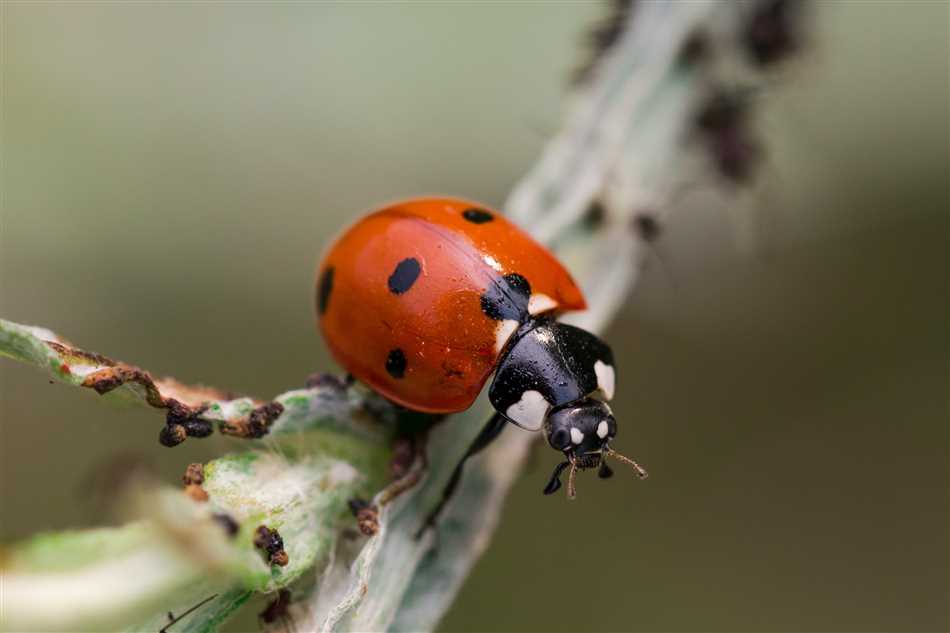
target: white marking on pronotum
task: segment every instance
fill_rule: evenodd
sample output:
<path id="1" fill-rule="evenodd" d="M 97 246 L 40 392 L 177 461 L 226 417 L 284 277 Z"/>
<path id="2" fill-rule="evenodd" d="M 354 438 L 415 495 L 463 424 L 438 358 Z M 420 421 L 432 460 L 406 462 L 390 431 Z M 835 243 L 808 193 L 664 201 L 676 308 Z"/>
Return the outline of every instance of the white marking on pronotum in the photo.
<path id="1" fill-rule="evenodd" d="M 483 255 L 483 261 L 494 269 L 500 273 L 503 272 L 503 268 L 499 262 L 495 258 L 490 255 Z"/>
<path id="2" fill-rule="evenodd" d="M 528 390 L 523 393 L 520 400 L 507 408 L 506 416 L 520 426 L 528 430 L 535 431 L 540 430 L 543 424 L 544 419 L 550 406 L 548 402 L 541 393 L 535 390 Z"/>
<path id="3" fill-rule="evenodd" d="M 602 420 L 599 424 L 596 431 L 599 438 L 604 439 L 608 434 L 608 424 L 606 420 Z"/>
<path id="4" fill-rule="evenodd" d="M 495 352 L 500 353 L 511 336 L 516 331 L 520 324 L 517 320 L 510 319 L 506 320 L 503 320 L 496 328 Z"/>
<path id="5" fill-rule="evenodd" d="M 584 433 L 575 427 L 571 427 L 570 432 L 572 442 L 576 445 L 582 444 L 584 437 Z"/>
<path id="6" fill-rule="evenodd" d="M 557 303 L 550 297 L 544 294 L 538 293 L 539 294 L 534 294 L 529 298 L 528 307 L 529 314 L 533 316 L 543 312 L 549 311 L 557 307 Z"/>
<path id="7" fill-rule="evenodd" d="M 607 400 L 611 400 L 614 394 L 615 382 L 615 373 L 613 367 L 599 360 L 594 363 L 594 369 L 598 383 L 598 387 L 603 393 Z"/>

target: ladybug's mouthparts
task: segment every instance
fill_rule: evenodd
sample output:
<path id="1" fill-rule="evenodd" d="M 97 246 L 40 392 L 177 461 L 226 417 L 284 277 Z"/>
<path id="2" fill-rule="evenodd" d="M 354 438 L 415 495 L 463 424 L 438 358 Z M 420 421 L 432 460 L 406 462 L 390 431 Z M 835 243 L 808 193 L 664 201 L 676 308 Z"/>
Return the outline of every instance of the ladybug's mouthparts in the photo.
<path id="1" fill-rule="evenodd" d="M 640 479 L 645 479 L 648 475 L 646 470 L 636 462 L 615 451 L 605 444 L 600 451 L 586 453 L 578 456 L 570 450 L 564 452 L 567 461 L 562 462 L 556 466 L 547 485 L 544 490 L 544 494 L 548 495 L 552 494 L 561 488 L 560 474 L 565 470 L 569 468 L 567 487 L 567 497 L 573 500 L 576 496 L 576 488 L 575 481 L 577 471 L 595 468 L 599 468 L 598 476 L 603 479 L 610 478 L 614 474 L 606 462 L 606 457 L 611 457 L 632 467 Z"/>
<path id="2" fill-rule="evenodd" d="M 596 452 L 588 453 L 578 456 L 574 456 L 573 459 L 577 469 L 583 470 L 600 467 L 602 459 L 602 455 L 600 451 Z"/>

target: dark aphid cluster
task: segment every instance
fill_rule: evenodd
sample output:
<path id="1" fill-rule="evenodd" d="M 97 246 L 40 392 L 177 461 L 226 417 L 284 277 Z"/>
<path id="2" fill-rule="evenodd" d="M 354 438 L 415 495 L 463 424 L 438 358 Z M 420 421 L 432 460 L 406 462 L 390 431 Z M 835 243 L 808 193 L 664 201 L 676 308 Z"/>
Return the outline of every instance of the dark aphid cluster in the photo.
<path id="1" fill-rule="evenodd" d="M 266 553 L 270 564 L 281 566 L 285 566 L 289 563 L 289 558 L 284 548 L 284 543 L 282 538 L 277 530 L 261 525 L 256 529 L 253 544 Z"/>
<path id="2" fill-rule="evenodd" d="M 222 434 L 253 439 L 260 439 L 268 434 L 273 423 L 284 412 L 284 406 L 275 400 L 256 407 L 246 418 L 224 421 L 219 424 L 219 430 Z"/>
<path id="3" fill-rule="evenodd" d="M 272 423 L 277 419 L 284 410 L 283 405 L 276 401 L 272 401 L 260 406 L 251 412 L 248 418 L 249 437 L 257 439 L 263 437 L 268 434 Z"/>
<path id="4" fill-rule="evenodd" d="M 695 127 L 701 136 L 719 175 L 733 184 L 746 184 L 755 176 L 754 172 L 764 153 L 751 122 L 751 112 L 754 104 L 749 89 L 732 89 L 717 84 L 701 104 L 695 118 Z M 804 0 L 759 0 L 752 4 L 739 26 L 737 37 L 738 47 L 755 67 L 765 69 L 787 59 L 801 48 L 801 18 L 805 4 Z"/>
<path id="5" fill-rule="evenodd" d="M 713 161 L 718 173 L 727 180 L 735 184 L 745 184 L 751 179 L 762 150 L 751 123 L 751 101 L 748 91 L 719 89 L 710 94 L 700 106 L 695 116 L 695 126 Z"/>
<path id="6" fill-rule="evenodd" d="M 178 445 L 188 437 L 204 438 L 212 434 L 213 428 L 210 422 L 199 417 L 207 409 L 203 407 L 193 408 L 172 398 L 168 398 L 166 402 L 167 410 L 165 427 L 160 431 L 159 440 L 164 446 L 171 447 Z"/>

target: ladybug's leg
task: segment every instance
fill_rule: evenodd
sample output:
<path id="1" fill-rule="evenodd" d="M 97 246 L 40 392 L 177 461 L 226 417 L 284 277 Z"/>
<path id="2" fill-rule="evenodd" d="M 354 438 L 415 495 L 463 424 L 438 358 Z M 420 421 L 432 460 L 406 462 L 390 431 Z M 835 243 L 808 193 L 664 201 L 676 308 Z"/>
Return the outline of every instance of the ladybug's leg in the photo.
<path id="1" fill-rule="evenodd" d="M 397 440 L 390 468 L 395 479 L 374 496 L 373 501 L 353 497 L 348 503 L 351 511 L 356 519 L 360 531 L 367 536 L 375 535 L 379 528 L 379 509 L 391 502 L 401 494 L 415 487 L 421 480 L 428 467 L 428 456 L 426 448 L 428 432 L 424 431 L 414 438 L 403 438 Z"/>
<path id="2" fill-rule="evenodd" d="M 460 481 L 465 463 L 468 459 L 482 450 L 498 437 L 507 424 L 507 420 L 497 412 L 489 420 L 472 443 L 455 468 L 443 491 L 440 501 L 427 517 L 425 522 L 416 534 L 417 539 L 429 528 L 434 526 L 445 507 L 454 494 Z"/>

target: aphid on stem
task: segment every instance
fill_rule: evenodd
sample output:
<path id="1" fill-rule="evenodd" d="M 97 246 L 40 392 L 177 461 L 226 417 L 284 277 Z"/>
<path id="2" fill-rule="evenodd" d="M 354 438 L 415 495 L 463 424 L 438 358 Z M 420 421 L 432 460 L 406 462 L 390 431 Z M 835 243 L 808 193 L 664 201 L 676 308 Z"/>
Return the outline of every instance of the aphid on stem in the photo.
<path id="1" fill-rule="evenodd" d="M 260 525 L 255 532 L 254 541 L 254 545 L 268 554 L 268 562 L 273 565 L 286 566 L 289 562 L 289 558 L 284 548 L 284 543 L 282 538 L 277 530 Z"/>
<path id="2" fill-rule="evenodd" d="M 715 90 L 702 104 L 694 118 L 696 128 L 701 134 L 719 174 L 727 180 L 735 184 L 745 184 L 752 178 L 754 169 L 762 153 L 759 142 L 754 138 L 750 124 L 751 102 L 748 91 L 720 89 Z"/>
<path id="3" fill-rule="evenodd" d="M 267 604 L 265 608 L 257 615 L 259 623 L 264 624 L 272 624 L 280 620 L 288 631 L 293 630 L 292 621 L 289 614 L 289 609 L 291 602 L 291 591 L 285 588 L 281 588 L 277 593 L 273 600 Z"/>
<path id="4" fill-rule="evenodd" d="M 740 35 L 741 44 L 753 63 L 765 67 L 784 60 L 799 49 L 801 43 L 800 16 L 804 3 L 800 0 L 762 0 L 756 6 L 742 27 Z"/>

